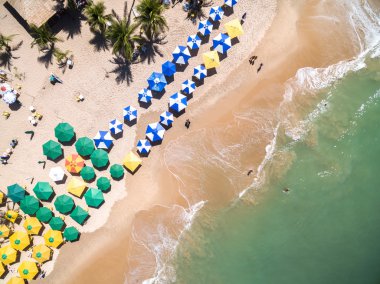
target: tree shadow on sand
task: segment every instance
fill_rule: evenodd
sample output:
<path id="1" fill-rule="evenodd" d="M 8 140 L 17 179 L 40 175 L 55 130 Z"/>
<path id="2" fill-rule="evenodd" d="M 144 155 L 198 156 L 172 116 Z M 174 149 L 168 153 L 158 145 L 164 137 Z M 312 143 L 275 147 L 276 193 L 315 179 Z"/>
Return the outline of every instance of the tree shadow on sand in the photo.
<path id="1" fill-rule="evenodd" d="M 66 40 L 67 39 L 72 38 L 76 35 L 77 35 L 81 34 L 82 22 L 85 18 L 81 13 L 80 11 L 76 10 L 69 10 L 61 15 L 60 14 L 59 20 L 56 21 L 52 26 L 52 30 L 54 34 L 56 34 L 61 31 L 62 31 L 67 34 Z"/>
<path id="2" fill-rule="evenodd" d="M 101 32 L 95 31 L 94 33 L 93 31 L 94 37 L 88 42 L 93 45 L 94 45 L 94 50 L 98 52 L 101 51 L 105 51 L 109 49 L 107 41 L 105 37 Z"/>
<path id="3" fill-rule="evenodd" d="M 16 51 L 22 46 L 23 42 L 24 41 L 20 41 L 19 43 L 14 46 L 8 48 L 3 52 L 0 53 L 0 67 L 3 67 L 8 69 L 9 71 L 13 65 L 12 60 L 20 58 L 13 55 L 13 51 Z"/>
<path id="4" fill-rule="evenodd" d="M 43 54 L 37 58 L 38 62 L 44 64 L 45 68 L 48 68 L 52 63 L 54 51 L 54 47 L 52 47 L 48 49 L 43 51 L 42 50 Z"/>
<path id="5" fill-rule="evenodd" d="M 165 41 L 166 36 L 157 36 L 151 39 L 145 38 L 144 37 L 143 47 L 145 47 L 145 51 L 140 53 L 140 62 L 145 62 L 146 60 L 148 64 L 153 63 L 151 62 L 155 63 L 155 58 L 157 55 L 161 57 L 163 57 L 164 56 L 159 47 L 159 46 L 167 43 L 166 39 Z"/>
<path id="6" fill-rule="evenodd" d="M 120 84 L 126 81 L 128 86 L 132 81 L 133 83 L 133 76 L 131 70 L 131 62 L 124 58 L 119 56 L 117 56 L 110 60 L 111 63 L 116 65 L 114 69 L 113 69 L 108 73 L 112 73 L 116 74 L 116 78 L 115 79 L 118 84 Z"/>

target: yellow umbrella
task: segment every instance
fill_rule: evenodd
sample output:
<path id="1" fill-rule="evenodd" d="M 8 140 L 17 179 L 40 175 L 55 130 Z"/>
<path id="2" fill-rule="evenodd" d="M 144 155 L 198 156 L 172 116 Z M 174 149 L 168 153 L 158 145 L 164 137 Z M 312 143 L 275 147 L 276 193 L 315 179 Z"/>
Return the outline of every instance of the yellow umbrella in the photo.
<path id="1" fill-rule="evenodd" d="M 67 188 L 68 192 L 75 196 L 79 197 L 81 198 L 87 186 L 85 182 L 75 177 L 72 177 L 67 186 Z"/>
<path id="2" fill-rule="evenodd" d="M 133 173 L 141 164 L 142 160 L 136 155 L 131 151 L 125 157 L 123 161 L 123 165 L 131 172 Z"/>
<path id="3" fill-rule="evenodd" d="M 20 275 L 21 278 L 31 280 L 35 278 L 35 276 L 39 273 L 39 269 L 36 263 L 32 261 L 23 261 L 19 267 L 18 266 L 18 271 Z"/>
<path id="4" fill-rule="evenodd" d="M 227 31 L 228 35 L 232 38 L 238 37 L 239 36 L 243 34 L 244 32 L 240 22 L 239 19 L 235 19 L 235 20 L 230 21 L 225 24 L 224 26 Z"/>
<path id="5" fill-rule="evenodd" d="M 25 283 L 24 279 L 17 277 L 13 277 L 6 283 L 9 284 L 25 284 Z"/>
<path id="6" fill-rule="evenodd" d="M 10 229 L 5 225 L 1 225 L 0 228 L 0 238 L 6 238 L 8 237 L 10 233 Z"/>
<path id="7" fill-rule="evenodd" d="M 33 246 L 33 251 L 32 255 L 34 259 L 35 259 L 39 262 L 42 263 L 51 259 L 51 249 L 45 245 L 41 244 L 34 247 Z"/>
<path id="8" fill-rule="evenodd" d="M 207 70 L 208 69 L 215 68 L 219 66 L 220 64 L 219 57 L 217 51 L 208 51 L 210 52 L 203 53 L 202 57 L 203 59 L 204 64 Z"/>
<path id="9" fill-rule="evenodd" d="M 4 266 L 0 261 L 0 277 L 4 274 L 6 270 L 5 270 Z"/>
<path id="10" fill-rule="evenodd" d="M 23 225 L 27 232 L 31 235 L 33 234 L 38 235 L 41 230 L 42 226 L 42 225 L 39 220 L 35 217 L 30 217 L 26 218 Z"/>
<path id="11" fill-rule="evenodd" d="M 50 229 L 44 234 L 45 244 L 50 247 L 54 247 L 56 248 L 62 244 L 63 243 L 63 239 L 62 234 L 60 231 L 52 230 Z"/>
<path id="12" fill-rule="evenodd" d="M 67 170 L 71 173 L 79 173 L 82 169 L 84 167 L 85 163 L 82 157 L 77 154 L 72 154 L 68 156 L 65 161 L 65 166 Z"/>
<path id="13" fill-rule="evenodd" d="M 17 258 L 17 251 L 9 245 L 5 246 L 0 248 L 0 258 L 1 262 L 7 265 L 11 264 L 15 262 Z"/>
<path id="14" fill-rule="evenodd" d="M 17 212 L 12 210 L 8 210 L 5 215 L 5 218 L 13 223 L 15 222 L 18 216 L 18 213 Z"/>
<path id="15" fill-rule="evenodd" d="M 0 191 L 0 205 L 4 200 L 4 193 Z"/>
<path id="16" fill-rule="evenodd" d="M 27 233 L 23 231 L 17 231 L 13 233 L 10 238 L 10 245 L 15 249 L 19 250 L 23 250 L 30 245 L 30 241 L 29 237 Z"/>

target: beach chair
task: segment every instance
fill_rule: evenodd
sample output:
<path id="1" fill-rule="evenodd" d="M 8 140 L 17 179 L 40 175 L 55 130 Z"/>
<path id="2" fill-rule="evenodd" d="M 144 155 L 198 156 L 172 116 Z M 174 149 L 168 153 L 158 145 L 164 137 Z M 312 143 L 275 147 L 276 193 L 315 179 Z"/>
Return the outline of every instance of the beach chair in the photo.
<path id="1" fill-rule="evenodd" d="M 10 117 L 10 113 L 5 111 L 3 111 L 2 115 L 6 118 L 4 119 L 8 119 Z"/>

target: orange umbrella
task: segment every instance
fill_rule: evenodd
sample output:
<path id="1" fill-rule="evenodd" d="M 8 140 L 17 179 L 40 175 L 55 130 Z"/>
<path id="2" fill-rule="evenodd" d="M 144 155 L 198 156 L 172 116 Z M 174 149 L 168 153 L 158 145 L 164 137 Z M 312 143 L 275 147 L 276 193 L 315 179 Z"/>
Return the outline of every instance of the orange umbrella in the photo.
<path id="1" fill-rule="evenodd" d="M 67 157 L 65 162 L 65 166 L 68 171 L 72 173 L 79 173 L 82 169 L 84 166 L 84 161 L 82 157 L 77 154 L 72 154 Z"/>

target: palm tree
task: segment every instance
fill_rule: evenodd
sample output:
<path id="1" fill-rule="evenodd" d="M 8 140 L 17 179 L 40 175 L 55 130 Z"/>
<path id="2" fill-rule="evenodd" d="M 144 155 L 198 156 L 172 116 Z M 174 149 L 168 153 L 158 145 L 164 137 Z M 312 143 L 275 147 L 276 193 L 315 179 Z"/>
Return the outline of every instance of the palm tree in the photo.
<path id="1" fill-rule="evenodd" d="M 136 29 L 138 28 L 138 24 L 134 23 L 130 24 L 129 17 L 126 16 L 127 12 L 126 3 L 125 5 L 123 17 L 124 18 L 120 18 L 113 10 L 114 19 L 112 19 L 112 23 L 107 30 L 105 35 L 107 39 L 111 42 L 113 50 L 113 54 L 119 55 L 130 61 L 132 60 L 135 43 L 141 41 L 141 37 L 135 34 Z"/>
<path id="2" fill-rule="evenodd" d="M 48 27 L 45 24 L 40 27 L 33 25 L 30 26 L 32 36 L 34 37 L 31 46 L 38 45 L 38 46 L 41 50 L 46 48 L 53 49 L 56 42 L 61 41 L 60 39 L 56 37 Z"/>
<path id="3" fill-rule="evenodd" d="M 1 53 L 4 49 L 7 53 L 8 52 L 11 50 L 10 43 L 11 43 L 13 38 L 15 35 L 6 36 L 0 33 L 0 51 Z"/>
<path id="4" fill-rule="evenodd" d="M 107 22 L 111 20 L 111 15 L 105 15 L 105 12 L 106 8 L 103 2 L 99 2 L 95 3 L 94 2 L 90 2 L 86 7 L 84 11 L 85 14 L 87 18 L 87 21 L 93 31 L 98 31 L 102 33 L 106 30 L 107 24 Z"/>
<path id="5" fill-rule="evenodd" d="M 68 57 L 70 53 L 70 51 L 69 50 L 63 51 L 61 49 L 57 48 L 55 48 L 53 52 L 53 55 L 56 59 L 58 64 L 61 65 L 65 65 Z"/>
<path id="6" fill-rule="evenodd" d="M 142 0 L 137 7 L 137 10 L 140 14 L 136 19 L 141 28 L 149 39 L 153 38 L 159 34 L 159 33 L 163 32 L 168 28 L 165 17 L 163 16 L 164 6 L 157 0 Z"/>

